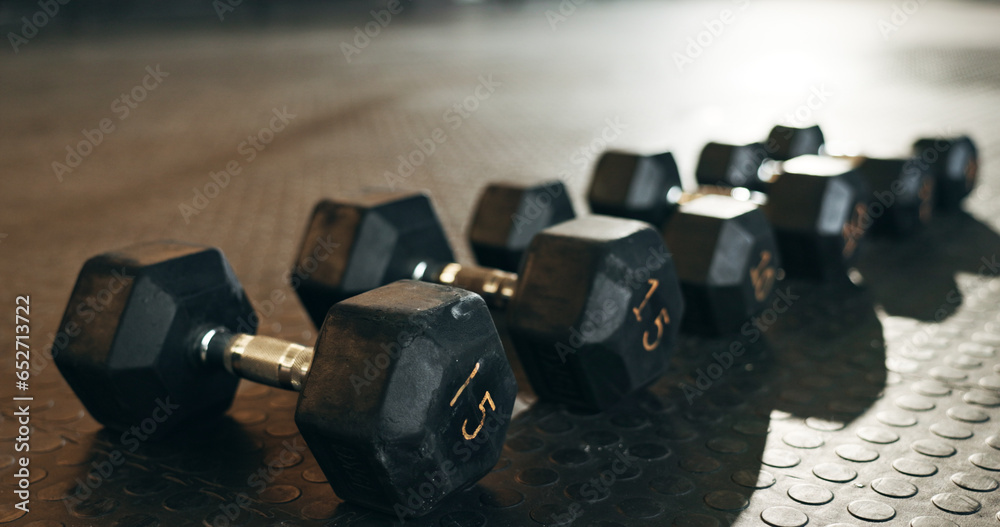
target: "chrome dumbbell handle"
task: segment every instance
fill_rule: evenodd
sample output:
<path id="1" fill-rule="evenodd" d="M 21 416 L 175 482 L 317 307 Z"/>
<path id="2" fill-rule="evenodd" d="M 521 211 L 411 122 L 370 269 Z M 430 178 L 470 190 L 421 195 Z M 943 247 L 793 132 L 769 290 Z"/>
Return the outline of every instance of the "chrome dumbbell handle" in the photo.
<path id="1" fill-rule="evenodd" d="M 232 333 L 223 328 L 214 328 L 206 331 L 198 341 L 198 354 L 201 361 L 206 364 L 224 368 L 232 374 L 242 378 L 263 384 L 293 391 L 300 391 L 310 368 L 313 356 L 313 348 L 271 337 Z"/>

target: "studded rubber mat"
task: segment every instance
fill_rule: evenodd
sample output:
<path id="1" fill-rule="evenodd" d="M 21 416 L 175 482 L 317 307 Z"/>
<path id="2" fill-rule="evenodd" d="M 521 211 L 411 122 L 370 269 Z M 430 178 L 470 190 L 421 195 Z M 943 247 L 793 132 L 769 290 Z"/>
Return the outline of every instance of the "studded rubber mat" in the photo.
<path id="1" fill-rule="evenodd" d="M 323 9 L 314 17 L 275 5 L 268 21 L 237 6 L 220 17 L 207 3 L 161 23 L 130 10 L 109 28 L 85 16 L 74 25 L 59 17 L 0 60 L 0 297 L 9 311 L 0 327 L 6 350 L 0 371 L 0 522 L 33 526 L 370 526 L 397 524 L 394 518 L 342 503 L 331 491 L 291 421 L 296 395 L 243 382 L 227 418 L 160 443 L 124 443 L 88 416 L 46 356 L 80 265 L 91 255 L 145 240 L 170 238 L 222 247 L 262 316 L 261 332 L 309 344 L 316 334 L 284 279 L 312 204 L 321 197 L 373 187 L 426 190 L 432 195 L 462 263 L 472 259 L 463 237 L 476 195 L 486 180 L 564 179 L 580 212 L 594 156 L 607 146 L 644 150 L 672 149 L 688 175 L 704 142 L 759 140 L 775 122 L 819 121 L 831 142 L 877 154 L 902 150 L 918 135 L 967 132 L 978 140 L 983 178 L 961 213 L 938 218 L 928 230 L 906 240 L 873 240 L 851 284 L 781 283 L 783 298 L 735 339 L 683 339 L 670 375 L 609 412 L 591 415 L 537 403 L 521 375 L 522 409 L 511 425 L 503 457 L 492 473 L 430 515 L 406 524 L 448 527 L 571 525 L 583 527 L 654 526 L 1000 526 L 1000 234 L 1000 140 L 1000 11 L 989 2 L 752 2 L 576 2 L 446 6 L 403 2 L 401 11 L 365 40 L 376 4 Z M 31 395 L 30 513 L 16 509 L 18 428 L 12 396 Z M 17 295 L 29 295 L 33 370 L 27 392 L 15 389 L 13 322 Z M 2 32 L 21 31 L 20 13 L 8 2 L 0 11 Z"/>

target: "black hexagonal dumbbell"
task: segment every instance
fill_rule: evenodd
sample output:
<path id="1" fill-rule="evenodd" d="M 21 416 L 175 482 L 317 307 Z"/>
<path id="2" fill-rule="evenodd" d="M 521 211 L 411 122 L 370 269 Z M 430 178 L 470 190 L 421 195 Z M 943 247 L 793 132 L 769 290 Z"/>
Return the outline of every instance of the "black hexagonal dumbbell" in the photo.
<path id="1" fill-rule="evenodd" d="M 974 187 L 978 172 L 978 157 L 975 145 L 968 136 L 946 138 L 930 138 L 917 140 L 911 152 L 897 158 L 882 159 L 856 156 L 849 157 L 855 162 L 870 193 L 869 220 L 875 233 L 893 235 L 907 235 L 931 221 L 933 204 L 940 210 L 955 210 Z M 696 176 L 700 184 L 724 185 L 766 192 L 768 170 L 764 168 L 768 160 L 787 160 L 797 156 L 824 153 L 824 135 L 818 126 L 803 128 L 777 126 L 772 129 L 767 142 L 741 146 L 711 143 L 702 150 Z"/>
<path id="2" fill-rule="evenodd" d="M 766 186 L 758 177 L 758 169 L 765 160 L 786 160 L 802 155 L 812 155 L 821 153 L 826 140 L 819 126 L 796 128 L 778 125 L 773 128 L 765 142 L 742 145 L 734 145 L 715 142 L 708 143 L 701 152 L 696 171 L 696 179 L 703 184 L 714 184 L 745 188 L 755 191 L 766 191 Z"/>
<path id="3" fill-rule="evenodd" d="M 872 234 L 895 236 L 904 236 L 914 232 L 928 224 L 933 217 L 936 184 L 933 174 L 928 170 L 913 163 L 911 159 L 882 159 L 862 157 L 834 156 L 854 163 L 867 187 L 868 193 L 867 217 Z"/>
<path id="4" fill-rule="evenodd" d="M 828 154 L 852 160 L 856 163 L 871 193 L 869 204 L 869 215 L 872 221 L 873 232 L 895 236 L 909 235 L 932 221 L 934 210 L 949 212 L 960 208 L 962 200 L 974 189 L 978 175 L 978 154 L 974 142 L 967 136 L 945 138 L 930 138 L 920 139 L 915 142 L 911 151 L 897 158 L 878 158 Z"/>
<path id="5" fill-rule="evenodd" d="M 828 152 L 828 155 L 850 159 L 856 162 L 871 193 L 869 213 L 873 221 L 873 232 L 897 236 L 909 234 L 930 223 L 934 210 L 947 212 L 959 209 L 964 198 L 974 189 L 978 176 L 978 152 L 972 139 L 967 136 L 956 137 L 918 139 L 914 144 L 911 151 L 894 158 L 877 158 L 861 156 L 846 156 Z"/>
<path id="6" fill-rule="evenodd" d="M 535 235 L 546 228 L 576 217 L 572 204 L 564 185 L 558 181 L 529 185 L 514 183 L 490 183 L 480 195 L 468 232 L 468 239 L 479 264 L 515 273 L 520 267 L 524 254 Z"/>
<path id="7" fill-rule="evenodd" d="M 818 145 L 824 154 L 852 161 L 859 171 L 869 193 L 867 219 L 872 233 L 894 236 L 907 235 L 925 226 L 932 218 L 938 188 L 949 187 L 947 192 L 954 193 L 954 187 L 945 176 L 945 172 L 933 167 L 933 163 L 918 158 L 918 145 L 927 142 L 924 154 L 935 162 L 944 160 L 952 146 L 952 140 L 921 140 L 915 145 L 913 154 L 896 158 L 879 158 L 860 156 L 845 156 L 825 151 L 823 144 L 823 135 L 818 126 L 803 128 L 776 126 L 770 136 L 782 136 L 793 142 L 810 144 L 810 154 L 816 153 L 812 147 Z M 770 171 L 766 162 L 758 172 L 759 178 L 767 180 Z M 955 146 L 954 154 L 961 154 L 963 146 Z M 771 156 L 777 160 L 787 160 L 791 157 Z M 963 187 L 966 182 L 963 174 L 958 180 Z"/>
<path id="8" fill-rule="evenodd" d="M 488 309 L 481 297 L 459 289 L 412 281 L 397 282 L 333 305 L 323 321 L 315 348 L 253 334 L 257 320 L 241 286 L 222 253 L 211 247 L 155 241 L 92 257 L 82 268 L 61 325 L 70 340 L 53 352 L 59 370 L 93 417 L 109 428 L 137 434 L 137 424 L 155 420 L 155 430 L 140 429 L 147 436 L 161 437 L 199 418 L 220 414 L 231 405 L 239 378 L 300 392 L 295 420 L 305 440 L 334 490 L 342 499 L 401 516 L 422 516 L 447 496 L 472 484 L 490 471 L 498 459 L 518 389 Z M 123 286 L 100 311 L 84 308 L 114 274 L 123 277 Z"/>
<path id="9" fill-rule="evenodd" d="M 755 191 L 764 191 L 766 187 L 757 176 L 757 171 L 765 160 L 770 159 L 768 150 L 764 143 L 752 143 L 744 145 L 734 145 L 715 142 L 709 142 L 703 149 L 700 155 L 696 171 L 696 180 L 702 184 L 727 185 L 732 187 L 745 188 Z"/>
<path id="10" fill-rule="evenodd" d="M 774 229 L 785 266 L 790 276 L 804 278 L 827 280 L 838 280 L 846 276 L 857 260 L 870 222 L 866 199 L 869 194 L 861 173 L 853 161 L 805 154 L 787 161 L 772 163 L 768 169 L 772 171 L 767 180 L 767 198 L 763 210 Z"/>
<path id="11" fill-rule="evenodd" d="M 767 139 L 763 144 L 767 157 L 773 160 L 783 161 L 804 155 L 817 155 L 822 153 L 825 146 L 825 137 L 820 127 L 816 125 L 800 128 L 781 125 L 776 125 L 770 131 Z"/>
<path id="12" fill-rule="evenodd" d="M 667 245 L 677 249 L 673 253 L 685 299 L 686 313 L 682 323 L 685 330 L 705 334 L 731 333 L 738 330 L 752 314 L 760 310 L 770 297 L 776 277 L 782 274 L 775 240 L 761 212 L 752 204 L 718 196 L 707 196 L 696 203 L 676 203 L 682 199 L 680 181 L 672 155 L 646 156 L 610 152 L 602 158 L 590 196 L 595 212 L 641 220 L 663 226 Z M 472 230 L 482 239 L 503 239 L 511 232 L 530 237 L 574 212 L 562 182 L 550 181 L 532 185 L 508 183 L 489 184 L 484 190 L 473 215 Z M 516 260 L 515 249 L 493 246 L 492 255 L 505 254 L 508 261 Z M 661 218 L 676 218 L 665 225 Z M 686 195 L 684 201 L 692 201 L 696 196 Z M 653 165 L 636 170 L 648 163 Z"/>
<path id="13" fill-rule="evenodd" d="M 292 274 L 302 278 L 295 289 L 314 319 L 335 301 L 398 279 L 410 278 L 462 287 L 479 293 L 495 308 L 506 308 L 511 338 L 538 396 L 581 408 L 603 409 L 658 378 L 665 371 L 684 309 L 673 261 L 656 232 L 643 223 L 600 216 L 570 220 L 540 232 L 530 242 L 520 274 L 455 263 L 445 235 L 428 197 L 421 194 L 370 194 L 362 198 L 320 202 L 314 210 Z M 316 258 L 325 245 L 338 244 L 328 257 Z"/>
<path id="14" fill-rule="evenodd" d="M 786 270 L 791 277 L 819 279 L 838 279 L 845 276 L 854 263 L 871 219 L 868 215 L 866 197 L 870 194 L 855 163 L 805 154 L 823 149 L 823 134 L 816 126 L 807 128 L 775 127 L 766 143 L 751 145 L 755 155 L 746 155 L 742 164 L 733 164 L 729 153 L 745 149 L 738 146 L 713 143 L 703 149 L 696 174 L 697 183 L 707 189 L 724 187 L 748 189 L 744 193 L 760 203 L 775 232 Z M 776 163 L 775 158 L 790 159 Z M 766 198 L 759 192 L 767 192 Z"/>
<path id="15" fill-rule="evenodd" d="M 936 183 L 936 204 L 940 210 L 957 210 L 966 196 L 974 189 L 978 178 L 978 150 L 973 140 L 967 136 L 956 136 L 958 137 L 925 138 L 917 140 L 914 144 L 910 162 L 918 169 L 928 169 L 934 176 Z"/>
<path id="16" fill-rule="evenodd" d="M 644 220 L 660 227 L 666 244 L 673 252 L 687 307 L 684 329 L 705 334 L 724 334 L 738 331 L 752 315 L 765 308 L 771 298 L 775 282 L 784 275 L 776 240 L 763 212 L 753 203 L 718 194 L 690 194 L 683 191 L 680 175 L 672 154 L 645 155 L 611 151 L 603 154 L 597 163 L 588 193 L 588 200 L 594 212 Z"/>
<path id="17" fill-rule="evenodd" d="M 799 128 L 778 125 L 772 129 L 765 142 L 737 145 L 714 142 L 708 143 L 700 153 L 695 176 L 699 184 L 743 188 L 763 192 L 767 190 L 766 182 L 759 177 L 759 169 L 766 160 L 784 161 L 803 155 L 816 155 L 822 153 L 825 143 L 824 134 L 818 126 Z"/>
<path id="18" fill-rule="evenodd" d="M 482 191 L 473 212 L 467 235 L 478 263 L 482 265 L 515 272 L 519 269 L 526 249 L 536 234 L 552 226 L 577 217 L 565 186 L 561 181 L 554 180 L 530 184 L 507 182 L 488 183 Z"/>

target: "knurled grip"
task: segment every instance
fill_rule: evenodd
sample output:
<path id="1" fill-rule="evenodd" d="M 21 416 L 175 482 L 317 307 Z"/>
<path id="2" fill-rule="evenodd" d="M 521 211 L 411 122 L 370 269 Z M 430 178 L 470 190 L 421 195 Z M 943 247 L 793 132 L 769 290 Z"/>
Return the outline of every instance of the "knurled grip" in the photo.
<path id="1" fill-rule="evenodd" d="M 223 355 L 223 363 L 226 369 L 235 375 L 256 382 L 285 389 L 300 391 L 305 378 L 308 374 L 313 355 L 313 348 L 270 337 L 239 334 L 230 341 Z"/>
<path id="2" fill-rule="evenodd" d="M 518 277 L 516 274 L 496 269 L 492 269 L 473 266 L 465 266 L 455 263 L 449 263 L 438 269 L 431 270 L 429 282 L 453 286 L 477 293 L 484 299 L 489 306 L 500 309 L 504 309 L 516 291 Z"/>

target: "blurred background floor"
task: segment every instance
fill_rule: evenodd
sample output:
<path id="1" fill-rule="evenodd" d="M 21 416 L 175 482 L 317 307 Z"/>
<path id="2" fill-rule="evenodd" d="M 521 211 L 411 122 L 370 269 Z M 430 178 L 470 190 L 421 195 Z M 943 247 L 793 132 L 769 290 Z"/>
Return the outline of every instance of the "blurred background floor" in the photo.
<path id="1" fill-rule="evenodd" d="M 487 179 L 565 179 L 580 210 L 593 159 L 606 145 L 650 151 L 672 149 L 688 177 L 701 147 L 708 140 L 749 141 L 763 136 L 773 122 L 821 122 L 831 143 L 872 153 L 902 152 L 917 135 L 968 131 L 980 141 L 987 176 L 978 197 L 992 197 L 990 170 L 1000 83 L 1000 11 L 988 3 L 926 2 L 885 39 L 880 23 L 893 23 L 891 2 L 817 2 L 805 7 L 795 2 L 584 2 L 467 5 L 434 10 L 402 0 L 401 11 L 375 32 L 370 9 L 355 9 L 298 23 L 259 24 L 237 18 L 241 5 L 222 22 L 208 9 L 199 24 L 115 23 L 106 31 L 89 22 L 73 37 L 54 24 L 2 59 L 0 162 L 5 178 L 0 223 L 5 253 L 59 249 L 40 279 L 59 283 L 39 304 L 59 305 L 81 260 L 93 252 L 143 239 L 169 237 L 222 246 L 253 293 L 276 288 L 313 202 L 323 196 L 396 182 L 396 188 L 427 190 L 434 196 L 462 258 L 469 257 L 461 236 L 475 195 Z M 239 164 L 241 173 L 196 216 L 180 211 L 231 160 Z M 399 173 L 401 161 L 439 126 L 448 138 L 407 177 L 387 178 L 386 173 Z M 267 125 L 275 109 L 286 109 L 295 118 L 253 157 L 239 146 Z M 3 276 L 30 277 L 38 268 L 29 258 L 3 258 Z M 98 129 L 104 118 L 115 128 L 95 146 L 80 131 Z M 141 87 L 149 67 L 165 73 L 149 91 Z M 90 153 L 63 174 L 52 163 L 74 162 L 79 149 Z M 972 200 L 970 210 L 987 215 L 989 200 Z M 360 39 L 366 25 L 375 38 Z M 134 91 L 143 101 L 122 100 Z M 490 90 L 476 88 L 492 78 Z"/>

